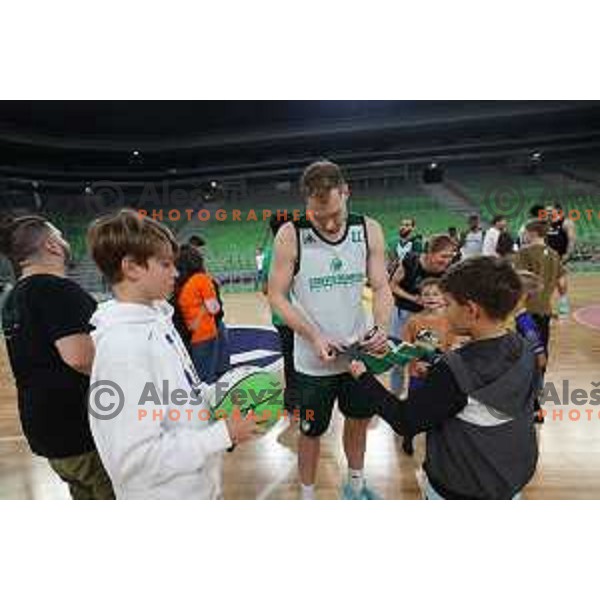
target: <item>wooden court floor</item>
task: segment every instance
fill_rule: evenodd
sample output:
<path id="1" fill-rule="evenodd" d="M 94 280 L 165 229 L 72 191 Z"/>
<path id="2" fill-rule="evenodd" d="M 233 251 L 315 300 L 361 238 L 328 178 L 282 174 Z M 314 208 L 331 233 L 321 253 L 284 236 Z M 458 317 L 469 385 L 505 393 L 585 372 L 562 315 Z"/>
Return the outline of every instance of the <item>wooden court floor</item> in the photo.
<path id="1" fill-rule="evenodd" d="M 540 458 L 536 474 L 523 495 L 530 499 L 600 499 L 600 406 L 547 406 L 549 414 L 544 425 L 539 428 Z M 295 432 L 284 431 L 285 426 L 282 422 L 260 439 L 227 455 L 225 466 L 225 497 L 229 499 L 296 499 L 298 495 L 296 473 Z M 32 455 L 21 434 L 17 416 L 15 390 L 6 358 L 4 343 L 0 341 L 0 499 L 64 499 L 68 497 L 66 488 L 50 470 L 44 459 Z M 580 388 L 590 392 L 593 382 L 600 383 L 600 331 L 571 320 L 555 321 L 553 327 L 553 345 L 548 376 L 560 393 L 564 380 L 568 380 L 570 389 Z M 374 419 L 369 432 L 366 461 L 366 473 L 372 485 L 387 499 L 417 499 L 419 495 L 414 472 L 422 460 L 423 440 L 418 438 L 415 457 L 407 457 L 401 452 L 399 440 L 385 423 Z M 336 414 L 332 426 L 323 439 L 316 494 L 321 499 L 336 499 L 346 468 L 341 443 L 341 418 Z M 238 324 L 267 324 L 271 318 L 261 293 L 224 296 L 228 322 Z M 600 276 L 582 274 L 571 278 L 571 299 L 574 309 L 600 303 Z M 568 412 L 577 407 L 579 417 Z M 562 421 L 558 412 L 553 414 L 553 410 L 562 410 Z M 585 409 L 594 409 L 592 416 Z"/>

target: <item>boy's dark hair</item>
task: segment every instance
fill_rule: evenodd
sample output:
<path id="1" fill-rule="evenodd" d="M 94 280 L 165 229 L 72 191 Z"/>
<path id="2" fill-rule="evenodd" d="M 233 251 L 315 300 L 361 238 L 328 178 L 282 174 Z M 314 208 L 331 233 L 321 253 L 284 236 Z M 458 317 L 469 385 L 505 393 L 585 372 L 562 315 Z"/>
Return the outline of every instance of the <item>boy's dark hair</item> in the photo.
<path id="1" fill-rule="evenodd" d="M 118 283 L 123 279 L 122 266 L 122 260 L 127 256 L 131 256 L 136 263 L 146 266 L 149 258 L 160 255 L 165 246 L 170 246 L 175 256 L 178 251 L 178 245 L 171 231 L 164 225 L 148 217 L 142 216 L 132 209 L 121 209 L 117 213 L 102 217 L 94 221 L 89 227 L 87 237 L 88 246 L 93 259 L 101 272 L 107 279 L 110 284 Z"/>
<path id="2" fill-rule="evenodd" d="M 0 253 L 5 255 L 11 262 L 16 273 L 20 272 L 20 265 L 39 251 L 43 242 L 51 232 L 48 221 L 43 217 L 35 215 L 30 215 L 17 218 L 10 217 L 3 219 L 0 225 Z"/>
<path id="3" fill-rule="evenodd" d="M 516 306 L 522 294 L 522 283 L 520 277 L 509 262 L 497 257 L 479 256 L 466 259 L 452 266 L 441 279 L 442 290 L 450 295 L 460 304 L 465 304 L 470 300 L 482 308 L 490 318 L 500 321 L 509 316 Z"/>
<path id="4" fill-rule="evenodd" d="M 195 247 L 202 247 L 206 245 L 206 244 L 205 240 L 199 235 L 195 234 L 188 239 L 188 244 Z"/>
<path id="5" fill-rule="evenodd" d="M 422 280 L 418 286 L 419 293 L 423 292 L 425 288 L 432 287 L 436 287 L 442 290 L 442 286 L 439 278 L 429 277 Z"/>
<path id="6" fill-rule="evenodd" d="M 492 225 L 496 225 L 498 222 L 506 220 L 506 218 L 504 215 L 500 215 L 498 214 L 494 216 L 492 220 Z"/>
<path id="7" fill-rule="evenodd" d="M 535 219 L 530 221 L 526 223 L 525 227 L 525 231 L 534 233 L 540 237 L 544 239 L 547 234 L 548 230 L 548 225 L 546 222 Z"/>
<path id="8" fill-rule="evenodd" d="M 176 267 L 178 272 L 178 276 L 176 282 L 176 291 L 181 290 L 190 277 L 198 273 L 206 273 L 204 258 L 201 252 L 195 247 L 188 243 L 181 245 L 176 261 Z"/>
<path id="9" fill-rule="evenodd" d="M 301 178 L 300 185 L 301 193 L 304 198 L 315 196 L 320 199 L 325 199 L 331 190 L 342 187 L 346 182 L 339 166 L 332 162 L 328 161 L 319 161 L 313 163 L 306 168 Z"/>

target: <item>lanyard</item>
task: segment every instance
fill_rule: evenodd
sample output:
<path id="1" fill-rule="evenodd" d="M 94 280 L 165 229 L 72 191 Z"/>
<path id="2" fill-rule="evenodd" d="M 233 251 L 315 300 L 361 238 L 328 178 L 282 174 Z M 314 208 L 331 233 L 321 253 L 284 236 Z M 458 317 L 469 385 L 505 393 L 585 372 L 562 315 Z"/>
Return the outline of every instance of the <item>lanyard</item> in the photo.
<path id="1" fill-rule="evenodd" d="M 200 378 L 188 353 L 178 335 L 167 332 L 165 338 L 175 351 L 182 366 L 186 379 L 194 394 L 199 395 L 202 385 Z"/>

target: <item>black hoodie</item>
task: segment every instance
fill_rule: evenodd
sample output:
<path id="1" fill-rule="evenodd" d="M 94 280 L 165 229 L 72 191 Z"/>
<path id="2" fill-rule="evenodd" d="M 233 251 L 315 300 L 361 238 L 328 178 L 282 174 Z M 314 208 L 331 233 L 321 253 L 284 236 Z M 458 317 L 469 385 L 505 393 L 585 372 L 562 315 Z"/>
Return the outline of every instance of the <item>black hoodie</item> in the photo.
<path id="1" fill-rule="evenodd" d="M 510 333 L 502 337 L 472 342 L 444 356 L 432 369 L 420 389 L 414 391 L 406 402 L 400 402 L 370 375 L 362 375 L 358 381 L 363 393 L 368 395 L 377 408 L 377 412 L 401 435 L 411 436 L 427 430 L 426 453 L 424 468 L 431 485 L 442 497 L 450 499 L 509 499 L 521 490 L 532 477 L 537 461 L 537 444 L 533 421 L 533 397 L 537 390 L 537 375 L 534 355 L 520 336 Z"/>

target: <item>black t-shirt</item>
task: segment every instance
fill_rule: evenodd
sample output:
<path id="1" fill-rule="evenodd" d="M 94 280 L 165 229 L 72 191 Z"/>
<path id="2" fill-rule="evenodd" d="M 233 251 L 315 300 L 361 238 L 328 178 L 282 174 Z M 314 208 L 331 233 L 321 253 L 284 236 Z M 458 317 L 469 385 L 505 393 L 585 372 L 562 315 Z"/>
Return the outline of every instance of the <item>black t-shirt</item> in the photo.
<path id="1" fill-rule="evenodd" d="M 442 274 L 429 272 L 422 267 L 420 259 L 421 255 L 414 253 L 410 253 L 403 259 L 402 264 L 404 271 L 404 277 L 400 284 L 400 288 L 413 295 L 419 294 L 419 287 L 422 281 L 427 278 L 440 278 Z M 395 303 L 398 308 L 412 312 L 420 312 L 424 307 L 409 300 L 395 296 Z"/>
<path id="2" fill-rule="evenodd" d="M 568 235 L 564 227 L 564 219 L 552 222 L 548 231 L 546 239 L 548 246 L 557 252 L 562 258 L 567 252 L 569 240 Z"/>
<path id="3" fill-rule="evenodd" d="M 89 333 L 91 329 L 89 321 L 96 307 L 96 301 L 72 280 L 52 275 L 33 275 L 19 281 L 6 298 L 2 312 L 3 329 L 11 365 L 17 386 L 20 418 L 23 431 L 34 453 L 50 458 L 61 458 L 85 453 L 95 449 L 88 421 L 86 396 L 89 385 L 89 378 L 68 366 L 61 358 L 55 344 L 57 340 L 74 334 Z"/>

